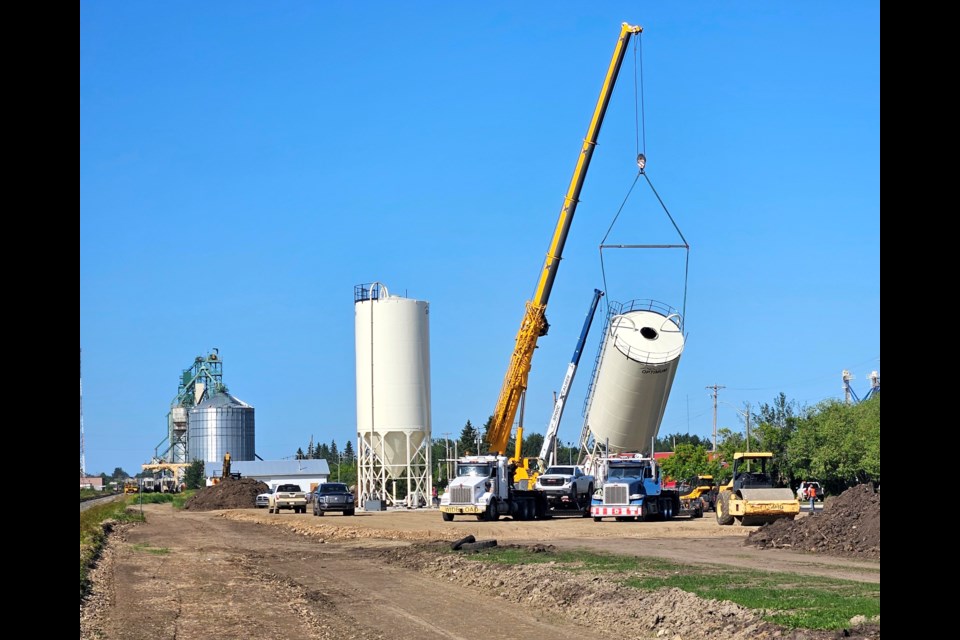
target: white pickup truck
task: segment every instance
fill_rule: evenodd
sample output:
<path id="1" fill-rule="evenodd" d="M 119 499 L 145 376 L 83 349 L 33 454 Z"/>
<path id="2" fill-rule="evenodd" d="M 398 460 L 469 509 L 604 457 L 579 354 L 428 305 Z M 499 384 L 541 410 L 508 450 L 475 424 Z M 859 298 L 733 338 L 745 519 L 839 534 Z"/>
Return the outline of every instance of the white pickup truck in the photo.
<path id="1" fill-rule="evenodd" d="M 547 468 L 545 473 L 538 476 L 534 489 L 545 493 L 548 507 L 554 510 L 566 509 L 583 511 L 585 517 L 589 514 L 591 499 L 594 489 L 594 476 L 585 474 L 581 467 L 574 465 L 555 465 Z"/>
<path id="2" fill-rule="evenodd" d="M 306 495 L 299 485 L 293 484 L 281 484 L 269 495 L 268 508 L 269 513 L 274 514 L 278 514 L 281 509 L 291 509 L 296 513 L 306 513 L 306 506 L 307 504 Z"/>

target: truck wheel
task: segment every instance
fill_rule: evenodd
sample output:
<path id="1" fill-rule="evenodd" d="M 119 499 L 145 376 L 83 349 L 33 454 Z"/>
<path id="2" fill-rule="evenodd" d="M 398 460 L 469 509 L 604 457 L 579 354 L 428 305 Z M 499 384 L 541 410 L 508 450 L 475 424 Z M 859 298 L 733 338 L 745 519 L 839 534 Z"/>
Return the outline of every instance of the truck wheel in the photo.
<path id="1" fill-rule="evenodd" d="M 718 498 L 716 505 L 716 517 L 719 525 L 727 526 L 733 524 L 734 519 L 730 512 L 729 499 L 730 501 L 730 492 L 723 492 Z"/>
<path id="2" fill-rule="evenodd" d="M 491 502 L 488 506 L 485 514 L 488 521 L 498 521 L 500 517 L 499 512 L 495 503 Z"/>
<path id="3" fill-rule="evenodd" d="M 593 517 L 593 521 L 596 522 L 600 522 L 602 521 L 602 517 L 595 517 L 597 516 Z"/>
<path id="4" fill-rule="evenodd" d="M 355 512 L 355 510 L 353 509 L 348 509 L 350 510 L 346 510 L 342 513 L 346 516 L 354 516 Z"/>
<path id="5" fill-rule="evenodd" d="M 320 516 L 324 516 L 324 511 L 320 510 L 316 510 L 315 513 L 315 515 Z"/>
<path id="6" fill-rule="evenodd" d="M 450 513 L 443 512 L 441 515 L 442 515 L 442 520 L 445 522 L 450 522 L 454 520 L 454 514 Z"/>

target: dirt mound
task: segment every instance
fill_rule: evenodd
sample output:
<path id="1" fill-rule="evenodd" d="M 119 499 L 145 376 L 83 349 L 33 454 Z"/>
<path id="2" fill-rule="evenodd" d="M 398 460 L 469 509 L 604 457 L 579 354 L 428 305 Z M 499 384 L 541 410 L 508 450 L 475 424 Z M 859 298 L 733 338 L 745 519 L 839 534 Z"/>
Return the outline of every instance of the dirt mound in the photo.
<path id="1" fill-rule="evenodd" d="M 266 492 L 269 488 L 265 483 L 248 478 L 226 479 L 215 485 L 200 490 L 192 497 L 186 501 L 184 508 L 197 511 L 225 509 L 254 508 L 257 494 Z"/>
<path id="2" fill-rule="evenodd" d="M 748 536 L 743 543 L 763 548 L 788 548 L 843 557 L 880 559 L 880 495 L 871 483 L 852 487 L 836 497 L 827 499 L 823 509 L 814 515 L 793 521 L 780 520 L 762 527 Z"/>

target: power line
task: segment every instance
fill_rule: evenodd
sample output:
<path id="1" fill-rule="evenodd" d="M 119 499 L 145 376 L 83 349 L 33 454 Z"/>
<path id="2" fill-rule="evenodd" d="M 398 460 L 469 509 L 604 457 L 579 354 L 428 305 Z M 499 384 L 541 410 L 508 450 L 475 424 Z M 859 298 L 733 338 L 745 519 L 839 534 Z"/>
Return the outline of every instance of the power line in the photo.
<path id="1" fill-rule="evenodd" d="M 718 393 L 720 389 L 726 388 L 725 386 L 715 384 L 705 388 L 714 390 L 712 395 L 713 399 L 713 430 L 712 451 L 716 453 L 717 447 L 717 415 Z"/>

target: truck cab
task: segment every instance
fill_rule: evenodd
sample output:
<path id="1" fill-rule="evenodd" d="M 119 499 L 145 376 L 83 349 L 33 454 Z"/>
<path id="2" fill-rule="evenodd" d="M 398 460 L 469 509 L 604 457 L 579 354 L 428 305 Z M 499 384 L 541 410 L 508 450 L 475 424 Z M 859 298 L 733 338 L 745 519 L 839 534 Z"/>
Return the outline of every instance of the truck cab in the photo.
<path id="1" fill-rule="evenodd" d="M 602 460 L 605 479 L 592 497 L 590 514 L 595 522 L 599 522 L 605 517 L 613 517 L 618 521 L 626 521 L 635 519 L 648 520 L 655 516 L 669 518 L 679 511 L 679 497 L 678 492 L 664 489 L 659 467 L 653 459 L 644 457 L 639 454 L 622 454 Z"/>
<path id="2" fill-rule="evenodd" d="M 546 516 L 546 500 L 539 491 L 516 488 L 513 482 L 514 468 L 506 456 L 492 455 L 468 456 L 459 459 L 456 465 L 457 477 L 452 480 L 440 500 L 440 509 L 444 522 L 452 521 L 456 515 L 474 515 L 479 520 L 497 521 L 501 516 L 510 516 L 515 520 L 529 520 Z"/>
<path id="3" fill-rule="evenodd" d="M 455 515 L 475 515 L 479 519 L 495 519 L 499 517 L 499 512 L 495 505 L 491 511 L 491 504 L 495 502 L 495 498 L 505 498 L 507 491 L 507 459 L 503 456 L 484 455 L 486 456 L 468 456 L 459 459 L 456 464 L 456 477 L 451 480 L 447 489 L 440 500 L 440 509 L 444 521 L 452 521 Z"/>

